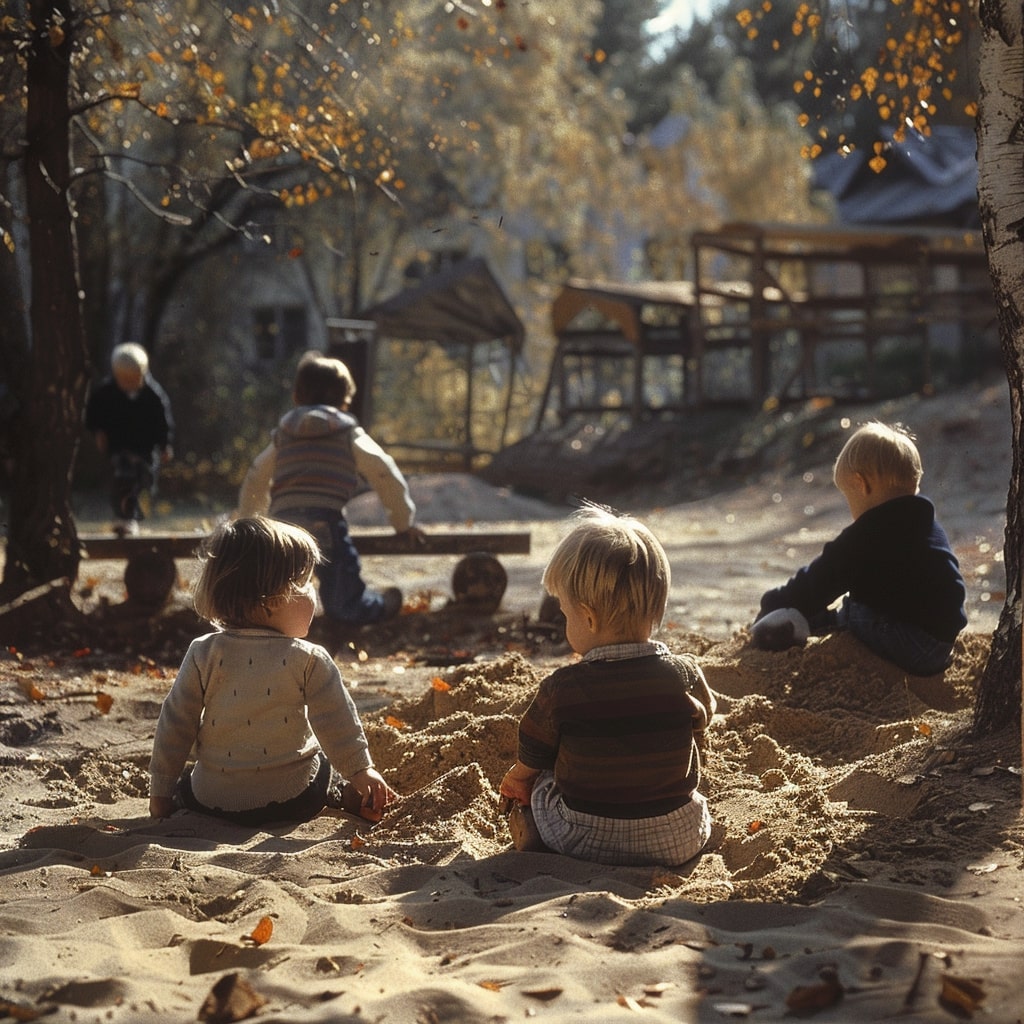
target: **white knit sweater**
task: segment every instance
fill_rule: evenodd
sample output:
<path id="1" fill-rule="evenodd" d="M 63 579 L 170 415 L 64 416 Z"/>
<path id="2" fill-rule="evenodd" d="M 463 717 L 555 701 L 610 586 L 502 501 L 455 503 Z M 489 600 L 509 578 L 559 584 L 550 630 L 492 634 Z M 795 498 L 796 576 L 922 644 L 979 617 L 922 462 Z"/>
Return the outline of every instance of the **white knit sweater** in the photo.
<path id="1" fill-rule="evenodd" d="M 159 716 L 150 768 L 152 797 L 170 797 L 195 745 L 195 764 L 191 779 L 194 796 L 207 807 L 229 811 L 249 810 L 298 796 L 311 781 L 319 748 L 346 779 L 373 764 L 353 700 L 345 688 L 338 668 L 325 648 L 269 630 L 253 628 L 210 633 L 192 641 Z"/>

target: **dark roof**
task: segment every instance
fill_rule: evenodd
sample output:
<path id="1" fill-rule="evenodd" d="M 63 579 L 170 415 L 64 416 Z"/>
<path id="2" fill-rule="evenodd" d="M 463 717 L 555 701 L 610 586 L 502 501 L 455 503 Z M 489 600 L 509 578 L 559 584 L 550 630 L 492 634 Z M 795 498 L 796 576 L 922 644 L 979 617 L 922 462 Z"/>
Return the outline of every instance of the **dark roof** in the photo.
<path id="1" fill-rule="evenodd" d="M 977 193 L 976 136 L 971 128 L 948 125 L 935 125 L 930 136 L 910 135 L 901 143 L 892 142 L 892 129 L 883 132 L 892 148 L 886 152 L 887 166 L 878 174 L 868 165 L 874 154 L 870 149 L 858 149 L 846 157 L 833 152 L 824 154 L 814 162 L 814 184 L 833 194 L 841 220 L 845 224 L 924 224 L 939 226 L 972 228 L 980 226 Z"/>
<path id="2" fill-rule="evenodd" d="M 521 349 L 525 333 L 523 324 L 484 260 L 477 258 L 460 262 L 447 269 L 424 278 L 417 286 L 406 289 L 362 312 L 360 318 L 375 321 L 379 335 L 392 338 L 473 345 L 493 341 L 503 341 L 516 352 Z"/>

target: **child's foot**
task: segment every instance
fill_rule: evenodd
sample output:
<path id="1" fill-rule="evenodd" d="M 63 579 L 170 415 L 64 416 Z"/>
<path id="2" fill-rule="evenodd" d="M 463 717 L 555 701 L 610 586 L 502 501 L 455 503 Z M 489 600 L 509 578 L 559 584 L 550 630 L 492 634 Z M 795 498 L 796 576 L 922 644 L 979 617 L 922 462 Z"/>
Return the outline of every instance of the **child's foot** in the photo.
<path id="1" fill-rule="evenodd" d="M 532 810 L 527 806 L 514 804 L 508 815 L 508 824 L 514 848 L 522 852 L 550 852 L 542 840 L 533 817 Z"/>

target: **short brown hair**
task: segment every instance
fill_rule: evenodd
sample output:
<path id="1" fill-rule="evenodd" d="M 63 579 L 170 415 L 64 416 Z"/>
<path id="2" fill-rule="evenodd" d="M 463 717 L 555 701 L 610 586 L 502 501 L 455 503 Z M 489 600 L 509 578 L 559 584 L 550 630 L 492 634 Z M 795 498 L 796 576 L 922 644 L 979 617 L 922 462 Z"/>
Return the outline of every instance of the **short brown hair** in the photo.
<path id="1" fill-rule="evenodd" d="M 302 356 L 297 367 L 293 390 L 294 403 L 301 406 L 312 405 L 326 405 L 342 409 L 356 394 L 356 386 L 349 368 L 340 360 L 326 356 L 317 350 L 310 350 Z"/>
<path id="2" fill-rule="evenodd" d="M 317 542 L 307 531 L 297 526 L 261 516 L 252 516 L 225 522 L 204 543 L 200 552 L 202 571 L 193 595 L 194 608 L 200 616 L 217 625 L 240 628 L 252 624 L 256 610 L 268 599 L 298 590 L 309 582 L 321 556 Z"/>

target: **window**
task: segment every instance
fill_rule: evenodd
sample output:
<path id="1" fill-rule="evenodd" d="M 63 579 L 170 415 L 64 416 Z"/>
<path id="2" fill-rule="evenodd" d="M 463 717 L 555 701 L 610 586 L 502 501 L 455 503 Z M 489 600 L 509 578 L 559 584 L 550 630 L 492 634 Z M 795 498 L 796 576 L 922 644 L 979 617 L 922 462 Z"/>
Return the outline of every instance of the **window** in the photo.
<path id="1" fill-rule="evenodd" d="M 303 306 L 269 307 L 256 307 L 253 311 L 253 318 L 256 354 L 259 360 L 269 362 L 281 361 L 306 348 L 308 335 L 306 310 Z"/>

